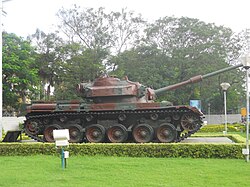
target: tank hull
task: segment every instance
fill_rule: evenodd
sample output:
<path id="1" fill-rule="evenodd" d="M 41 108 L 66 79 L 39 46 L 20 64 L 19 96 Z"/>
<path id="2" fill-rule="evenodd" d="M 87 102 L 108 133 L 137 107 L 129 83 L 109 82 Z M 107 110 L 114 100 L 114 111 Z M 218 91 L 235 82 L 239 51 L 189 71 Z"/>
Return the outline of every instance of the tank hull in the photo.
<path id="1" fill-rule="evenodd" d="M 132 142 L 142 143 L 153 142 L 161 142 L 165 143 L 181 141 L 189 136 L 199 130 L 202 125 L 203 114 L 199 110 L 194 107 L 186 106 L 170 106 L 165 103 L 108 103 L 90 104 L 78 101 L 72 101 L 68 102 L 44 102 L 34 103 L 28 106 L 27 109 L 26 120 L 24 125 L 25 133 L 32 138 L 38 141 L 49 142 L 53 142 L 54 140 L 52 135 L 53 129 L 69 129 L 70 135 L 70 142 L 76 143 L 87 142 L 92 142 L 96 143 L 107 142 L 115 143 Z"/>

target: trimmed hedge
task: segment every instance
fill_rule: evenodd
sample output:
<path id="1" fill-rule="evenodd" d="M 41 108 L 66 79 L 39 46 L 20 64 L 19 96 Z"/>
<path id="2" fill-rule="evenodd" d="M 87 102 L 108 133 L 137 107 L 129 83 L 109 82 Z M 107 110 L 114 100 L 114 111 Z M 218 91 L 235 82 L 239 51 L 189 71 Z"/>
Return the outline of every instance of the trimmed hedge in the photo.
<path id="1" fill-rule="evenodd" d="M 233 142 L 238 143 L 245 143 L 246 142 L 246 138 L 243 137 L 237 134 L 227 134 L 229 135 L 224 135 L 227 137 L 233 141 Z"/>
<path id="2" fill-rule="evenodd" d="M 0 155 L 3 156 L 25 156 L 41 154 L 50 155 L 54 155 L 58 153 L 54 144 L 35 143 L 0 143 Z"/>
<path id="3" fill-rule="evenodd" d="M 205 134 L 197 133 L 191 136 L 194 137 L 226 137 L 233 141 L 235 143 L 244 143 L 246 142 L 246 138 L 245 138 L 239 134 L 228 134 L 224 135 L 220 133 L 221 134 L 215 133 L 216 134 L 211 134 L 203 133 Z"/>
<path id="4" fill-rule="evenodd" d="M 166 144 L 159 144 L 155 143 L 143 144 L 98 144 L 87 143 L 83 144 L 71 144 L 67 149 L 70 153 L 70 155 L 87 155 L 91 156 L 98 155 L 110 156 L 141 157 L 180 157 L 203 158 L 220 158 L 241 159 L 245 157 L 242 154 L 242 149 L 244 148 L 244 144 L 186 144 L 182 143 Z M 42 154 L 47 155 L 59 155 L 60 152 L 61 151 L 55 148 L 55 144 L 43 143 L 0 143 L 0 156 L 11 156 L 18 155 L 22 156 Z"/>
<path id="5" fill-rule="evenodd" d="M 225 126 L 224 124 L 222 125 L 207 125 L 200 129 L 199 132 L 223 132 L 225 130 Z M 241 124 L 228 124 L 227 127 L 228 132 L 241 132 L 245 131 L 245 126 Z"/>

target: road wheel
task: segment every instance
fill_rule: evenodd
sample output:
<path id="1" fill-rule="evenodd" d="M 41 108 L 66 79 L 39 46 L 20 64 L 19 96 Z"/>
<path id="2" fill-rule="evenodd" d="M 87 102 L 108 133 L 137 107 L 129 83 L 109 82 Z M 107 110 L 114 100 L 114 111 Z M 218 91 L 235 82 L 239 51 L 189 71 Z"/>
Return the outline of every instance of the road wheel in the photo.
<path id="1" fill-rule="evenodd" d="M 48 142 L 54 142 L 53 131 L 53 130 L 60 129 L 62 128 L 58 125 L 56 124 L 52 124 L 54 125 L 50 125 L 45 128 L 44 132 L 44 136 L 43 136 L 45 141 Z"/>
<path id="2" fill-rule="evenodd" d="M 94 124 L 89 126 L 86 128 L 86 133 L 85 133 L 87 141 L 89 142 L 98 143 L 103 142 L 105 138 L 105 128 L 102 126 L 98 124 Z"/>
<path id="3" fill-rule="evenodd" d="M 168 123 L 164 123 L 159 126 L 161 127 L 158 127 L 156 134 L 159 141 L 165 143 L 173 142 L 175 141 L 177 137 L 177 133 L 176 129 L 172 124 Z"/>
<path id="4" fill-rule="evenodd" d="M 108 129 L 107 134 L 109 141 L 113 143 L 121 143 L 126 141 L 128 137 L 128 133 L 126 127 L 120 124 L 113 126 Z"/>
<path id="5" fill-rule="evenodd" d="M 78 125 L 72 125 L 68 127 L 69 131 L 69 134 L 70 138 L 69 142 L 72 143 L 78 143 L 82 142 L 83 138 L 83 130 L 82 126 Z"/>
<path id="6" fill-rule="evenodd" d="M 140 124 L 138 125 L 133 129 L 132 134 L 135 141 L 135 142 L 140 143 L 146 143 L 152 141 L 154 134 L 154 129 L 150 126 L 147 124 Z"/>

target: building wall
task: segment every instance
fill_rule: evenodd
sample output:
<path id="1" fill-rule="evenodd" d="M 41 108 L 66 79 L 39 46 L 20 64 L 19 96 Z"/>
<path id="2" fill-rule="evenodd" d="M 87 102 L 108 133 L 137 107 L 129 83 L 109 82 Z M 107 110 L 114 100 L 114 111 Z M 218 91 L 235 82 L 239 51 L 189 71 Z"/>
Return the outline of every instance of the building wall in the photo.
<path id="1" fill-rule="evenodd" d="M 206 115 L 203 121 L 207 121 L 207 124 L 224 124 L 225 122 L 225 118 L 224 114 L 220 115 L 209 115 L 211 116 Z M 228 114 L 227 117 L 227 123 L 233 124 L 231 123 L 237 123 L 241 122 L 241 115 L 239 114 Z"/>

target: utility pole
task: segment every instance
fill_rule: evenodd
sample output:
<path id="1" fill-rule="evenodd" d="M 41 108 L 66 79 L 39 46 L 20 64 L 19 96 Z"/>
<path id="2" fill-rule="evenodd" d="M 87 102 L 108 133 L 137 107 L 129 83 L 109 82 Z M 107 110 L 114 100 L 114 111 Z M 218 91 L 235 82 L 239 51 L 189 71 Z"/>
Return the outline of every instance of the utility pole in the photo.
<path id="1" fill-rule="evenodd" d="M 2 43 L 3 45 L 2 40 L 2 17 L 3 13 L 6 13 L 3 10 L 3 2 L 7 2 L 12 0 L 0 0 L 0 12 L 1 10 L 0 15 L 0 140 L 2 139 L 2 135 L 3 123 L 2 119 L 3 115 L 2 117 L 3 101 L 3 89 L 2 74 L 3 76 L 2 67 Z"/>
<path id="2" fill-rule="evenodd" d="M 2 138 L 2 130 L 3 126 L 2 121 L 2 114 L 3 98 L 3 91 L 2 87 L 3 89 L 2 74 L 2 18 L 3 8 L 3 4 L 2 0 L 0 0 L 0 12 L 1 10 L 0 15 L 0 141 Z"/>
<path id="3" fill-rule="evenodd" d="M 241 59 L 243 66 L 246 70 L 246 103 L 247 101 L 246 106 L 247 111 L 246 118 L 246 148 L 242 150 L 243 153 L 246 157 L 246 162 L 249 162 L 249 153 L 250 155 L 249 146 L 249 78 L 250 60 L 250 29 L 246 29 L 245 38 L 246 38 L 247 46 L 247 50 L 243 56 L 242 55 Z"/>

